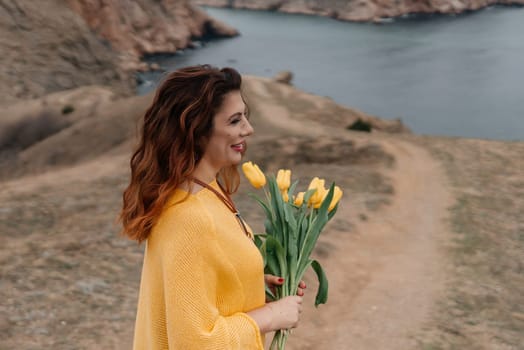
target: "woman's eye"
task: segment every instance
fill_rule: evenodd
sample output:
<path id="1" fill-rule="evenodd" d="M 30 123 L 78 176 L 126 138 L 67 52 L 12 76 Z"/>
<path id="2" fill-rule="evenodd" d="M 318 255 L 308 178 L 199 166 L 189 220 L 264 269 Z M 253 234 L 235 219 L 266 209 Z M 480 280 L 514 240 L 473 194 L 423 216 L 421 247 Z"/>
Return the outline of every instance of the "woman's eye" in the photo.
<path id="1" fill-rule="evenodd" d="M 238 124 L 240 122 L 240 118 L 236 118 L 232 120 L 231 123 L 232 124 Z"/>

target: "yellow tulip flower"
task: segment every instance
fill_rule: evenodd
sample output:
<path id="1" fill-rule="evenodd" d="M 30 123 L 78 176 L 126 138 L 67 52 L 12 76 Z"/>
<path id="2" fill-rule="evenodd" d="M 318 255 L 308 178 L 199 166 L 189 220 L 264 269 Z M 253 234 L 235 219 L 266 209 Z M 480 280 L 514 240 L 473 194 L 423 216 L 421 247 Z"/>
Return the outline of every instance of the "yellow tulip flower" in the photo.
<path id="1" fill-rule="evenodd" d="M 289 189 L 291 181 L 291 170 L 281 169 L 277 172 L 277 174 L 276 181 L 279 188 L 282 192 L 286 191 Z"/>
<path id="2" fill-rule="evenodd" d="M 294 200 L 294 204 L 298 206 L 301 206 L 303 204 L 305 192 L 299 192 Z"/>
<path id="3" fill-rule="evenodd" d="M 321 205 L 328 192 L 328 190 L 324 187 L 322 186 L 317 189 L 318 194 L 319 192 L 319 197 L 317 197 L 322 199 L 315 201 L 317 202 L 313 202 L 313 207 L 316 209 L 320 208 Z"/>
<path id="4" fill-rule="evenodd" d="M 283 200 L 284 202 L 288 202 L 289 200 L 289 196 L 287 191 L 280 192 L 282 193 Z"/>
<path id="5" fill-rule="evenodd" d="M 311 182 L 309 186 L 308 190 L 312 189 L 316 190 L 310 198 L 308 204 L 309 205 L 315 207 L 313 208 L 318 208 L 320 207 L 325 196 L 327 192 L 325 188 L 325 181 L 324 179 L 320 179 L 316 176 Z"/>
<path id="6" fill-rule="evenodd" d="M 343 194 L 343 191 L 337 186 L 335 186 L 334 191 L 333 197 L 329 206 L 328 211 L 332 211 L 340 200 Z"/>
<path id="7" fill-rule="evenodd" d="M 308 190 L 317 190 L 317 186 L 319 179 L 318 177 L 314 177 L 311 181 L 309 185 Z M 310 196 L 308 204 L 311 204 L 313 201 L 313 197 L 316 196 L 318 191 L 314 191 L 316 192 L 311 196 Z"/>
<path id="8" fill-rule="evenodd" d="M 253 162 L 246 162 L 242 164 L 242 169 L 244 173 L 244 174 L 249 181 L 253 187 L 258 188 L 256 189 L 263 187 L 266 183 L 266 178 L 264 174 L 257 165 L 252 163 Z"/>

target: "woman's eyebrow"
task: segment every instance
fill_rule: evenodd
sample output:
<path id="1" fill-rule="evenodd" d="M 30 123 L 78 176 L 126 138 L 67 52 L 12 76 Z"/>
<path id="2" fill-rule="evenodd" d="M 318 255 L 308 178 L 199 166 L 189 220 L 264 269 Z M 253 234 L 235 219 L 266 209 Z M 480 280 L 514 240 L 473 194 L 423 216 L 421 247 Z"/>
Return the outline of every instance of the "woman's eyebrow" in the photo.
<path id="1" fill-rule="evenodd" d="M 228 117 L 228 120 L 230 120 L 235 117 L 239 115 L 243 115 L 242 114 L 241 112 L 237 112 Z"/>
<path id="2" fill-rule="evenodd" d="M 228 117 L 228 120 L 233 119 L 231 118 L 235 117 L 239 115 L 242 115 L 244 113 L 248 113 L 249 111 L 247 106 L 245 106 L 244 111 L 245 112 L 236 112 Z"/>

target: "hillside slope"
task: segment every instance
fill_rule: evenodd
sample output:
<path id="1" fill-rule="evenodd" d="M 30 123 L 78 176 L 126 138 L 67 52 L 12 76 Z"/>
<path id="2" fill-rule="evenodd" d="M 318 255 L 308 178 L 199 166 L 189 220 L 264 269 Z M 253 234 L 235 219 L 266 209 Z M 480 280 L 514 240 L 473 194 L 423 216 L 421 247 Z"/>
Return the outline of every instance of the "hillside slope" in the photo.
<path id="1" fill-rule="evenodd" d="M 272 0 L 268 1 L 262 0 L 192 0 L 195 4 L 208 6 L 240 8 L 277 11 L 327 16 L 340 20 L 357 21 L 377 21 L 383 18 L 397 17 L 409 14 L 456 14 L 468 11 L 478 10 L 485 7 L 498 4 L 505 5 L 524 5 L 524 0 L 430 0 L 426 1 L 414 0 L 352 0 L 348 1 L 330 0 Z"/>
<path id="2" fill-rule="evenodd" d="M 147 65 L 139 63 L 139 58 L 145 54 L 164 52 L 174 53 L 178 49 L 190 47 L 193 40 L 203 37 L 230 36 L 237 34 L 235 30 L 211 18 L 187 1 L 164 0 L 160 1 L 146 0 L 133 1 L 129 0 L 103 1 L 75 0 L 0 0 L 0 54 L 2 58 L 2 68 L 0 72 L 0 105 L 6 105 L 20 100 L 42 96 L 54 92 L 89 85 L 101 85 L 109 87 L 118 95 L 129 95 L 134 93 L 135 84 L 134 71 L 138 69 L 147 69 Z"/>
<path id="3" fill-rule="evenodd" d="M 265 79 L 247 78 L 244 85 L 256 132 L 249 144 L 247 159 L 257 162 L 267 171 L 275 172 L 279 167 L 290 167 L 303 188 L 314 175 L 336 181 L 345 191 L 339 213 L 321 236 L 315 255 L 325 268 L 331 285 L 328 304 L 315 309 L 313 303 L 315 284 L 311 274 L 306 276 L 308 286 L 302 322 L 290 338 L 289 349 L 477 349 L 516 349 L 524 340 L 524 310 L 522 269 L 524 190 L 524 142 L 502 142 L 414 136 L 409 134 L 365 133 L 346 130 L 347 124 L 361 113 Z M 128 177 L 128 163 L 134 139 L 135 123 L 150 101 L 150 96 L 100 100 L 98 107 L 86 111 L 76 103 L 70 125 L 38 142 L 22 153 L 26 162 L 12 163 L 11 170 L 0 182 L 0 301 L 0 348 L 107 349 L 130 349 L 144 247 L 118 236 L 117 216 Z M 252 191 L 244 180 L 235 201 L 256 232 L 263 229 L 262 212 L 247 194 Z"/>

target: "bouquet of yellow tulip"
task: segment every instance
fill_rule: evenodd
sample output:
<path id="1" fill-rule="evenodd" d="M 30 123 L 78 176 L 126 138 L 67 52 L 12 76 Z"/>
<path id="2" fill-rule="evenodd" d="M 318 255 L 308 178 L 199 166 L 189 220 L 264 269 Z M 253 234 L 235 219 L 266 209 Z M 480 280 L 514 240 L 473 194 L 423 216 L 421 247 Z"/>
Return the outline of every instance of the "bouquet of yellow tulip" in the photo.
<path id="1" fill-rule="evenodd" d="M 255 235 L 255 241 L 264 259 L 265 273 L 279 276 L 284 278 L 284 284 L 276 288 L 274 293 L 266 287 L 266 294 L 269 300 L 277 300 L 286 296 L 296 295 L 299 284 L 308 267 L 312 267 L 316 274 L 319 282 L 319 287 L 316 295 L 315 306 L 327 302 L 328 282 L 325 274 L 318 261 L 309 259 L 322 230 L 328 221 L 335 215 L 342 193 L 341 189 L 333 183 L 328 190 L 325 186 L 325 180 L 315 177 L 311 182 L 307 191 L 294 194 L 298 180 L 291 184 L 291 171 L 282 169 L 278 171 L 277 176 L 266 176 L 257 165 L 247 162 L 242 165 L 242 169 L 246 177 L 255 188 L 264 188 L 265 201 L 253 194 L 253 198 L 261 205 L 266 214 L 265 225 L 265 234 Z M 289 330 L 281 330 L 276 332 L 269 349 L 283 350 L 289 334 Z"/>

